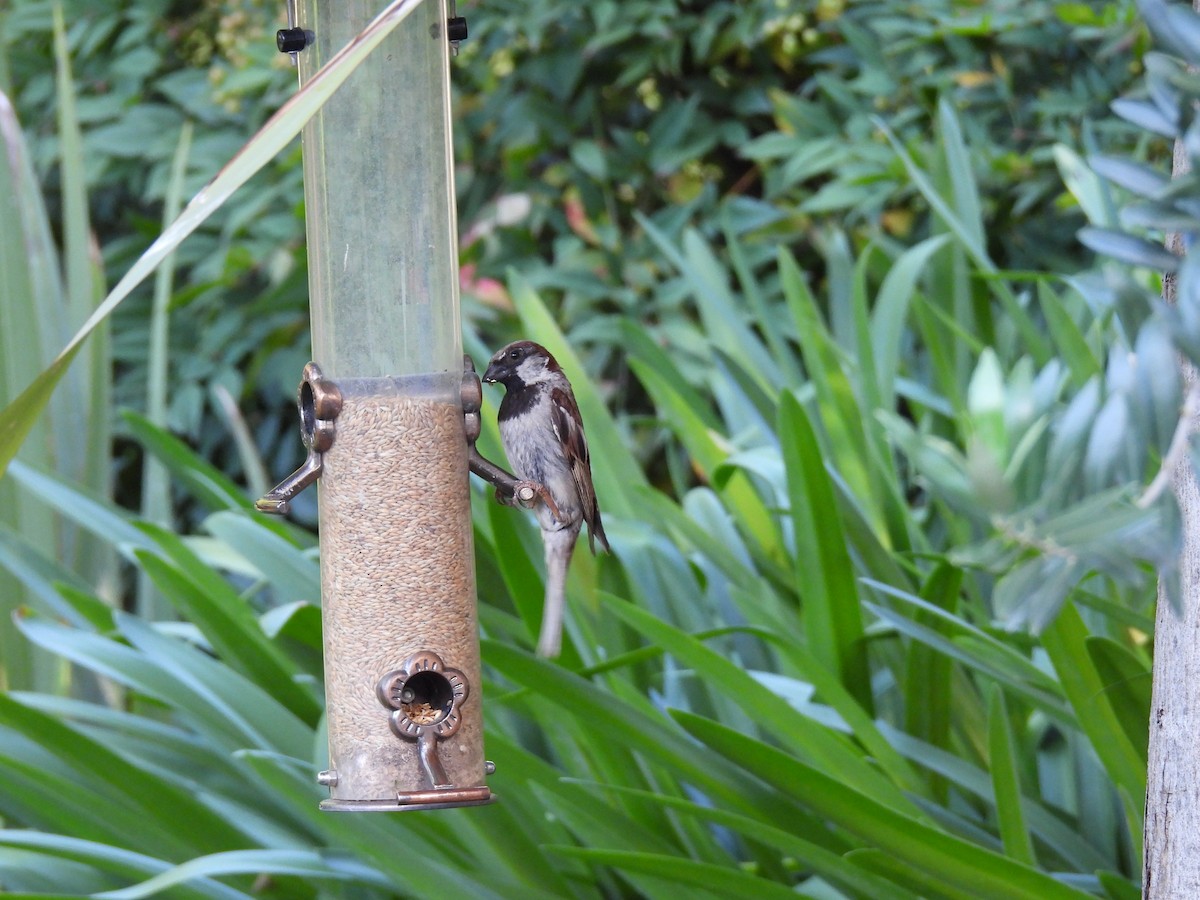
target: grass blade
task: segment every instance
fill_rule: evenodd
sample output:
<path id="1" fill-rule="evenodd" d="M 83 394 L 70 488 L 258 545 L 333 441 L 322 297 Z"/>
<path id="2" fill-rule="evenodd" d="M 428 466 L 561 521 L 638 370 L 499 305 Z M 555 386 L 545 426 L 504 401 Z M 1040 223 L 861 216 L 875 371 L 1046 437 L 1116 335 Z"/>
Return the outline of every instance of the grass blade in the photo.
<path id="1" fill-rule="evenodd" d="M 778 750 L 710 720 L 680 711 L 672 714 L 688 732 L 726 758 L 737 763 L 786 794 L 798 798 L 819 815 L 837 822 L 840 827 L 927 875 L 932 881 L 996 900 L 1081 900 L 1088 895 L 1069 887 L 1046 874 L 897 813 Z"/>
<path id="2" fill-rule="evenodd" d="M 999 829 L 1006 855 L 1018 861 L 1034 867 L 1037 863 L 1031 839 L 1024 820 L 1015 743 L 1011 730 L 1003 694 L 998 687 L 992 689 L 988 709 L 988 730 L 990 763 Z"/>
<path id="3" fill-rule="evenodd" d="M 995 276 L 999 273 L 978 233 L 978 222 L 974 225 L 940 195 L 929 179 L 889 128 L 881 126 L 887 139 L 904 166 L 914 186 L 943 221 L 974 263 L 985 275 Z M 1005 282 L 998 278 L 988 277 L 987 283 L 1016 327 L 1029 350 L 1039 364 L 1043 364 L 1053 356 L 1052 349 L 1043 334 Z M 943 102 L 941 109 L 944 120 L 950 120 L 954 116 Z M 961 134 L 956 125 L 948 134 Z M 962 198 L 970 202 L 971 194 L 966 193 Z"/>
<path id="4" fill-rule="evenodd" d="M 783 900 L 795 900 L 796 892 L 791 888 L 738 869 L 663 854 L 601 849 L 586 847 L 552 846 L 547 848 L 548 852 L 575 858 L 598 864 L 669 880 L 671 889 L 678 889 L 684 884 L 710 895 L 720 897 L 750 897 Z"/>
<path id="5" fill-rule="evenodd" d="M 0 473 L 5 470 L 46 406 L 54 390 L 85 342 L 108 317 L 189 235 L 223 205 L 228 198 L 286 146 L 364 60 L 419 4 L 421 0 L 393 0 L 362 32 L 323 66 L 297 94 L 286 102 L 200 193 L 194 197 L 183 212 L 149 247 L 88 318 L 54 360 L 7 408 L 0 412 Z"/>
<path id="6" fill-rule="evenodd" d="M 808 646 L 820 662 L 841 681 L 859 704 L 868 711 L 874 708 L 863 635 L 863 625 L 853 568 L 839 520 L 828 513 L 837 507 L 835 496 L 813 428 L 802 406 L 789 391 L 781 398 L 778 430 L 782 442 L 795 538 L 796 582 L 804 608 Z"/>
<path id="7" fill-rule="evenodd" d="M 882 803 L 917 818 L 924 816 L 905 796 L 901 789 L 919 789 L 918 780 L 908 764 L 881 739 L 871 745 L 884 755 L 875 760 L 894 781 L 884 777 L 844 739 L 823 729 L 801 713 L 782 702 L 781 697 L 746 672 L 740 664 L 634 606 L 611 595 L 602 595 L 607 608 L 691 668 L 715 691 L 727 693 L 754 719 L 795 752 L 804 756 L 821 769 L 849 786 L 875 797 Z"/>
<path id="8" fill-rule="evenodd" d="M 1087 629 L 1075 606 L 1069 602 L 1064 604 L 1058 615 L 1042 635 L 1042 643 L 1052 663 L 1079 724 L 1118 789 L 1124 789 L 1130 797 L 1144 797 L 1146 782 L 1145 759 L 1132 744 L 1109 702 L 1106 685 L 1093 663 L 1088 650 Z"/>

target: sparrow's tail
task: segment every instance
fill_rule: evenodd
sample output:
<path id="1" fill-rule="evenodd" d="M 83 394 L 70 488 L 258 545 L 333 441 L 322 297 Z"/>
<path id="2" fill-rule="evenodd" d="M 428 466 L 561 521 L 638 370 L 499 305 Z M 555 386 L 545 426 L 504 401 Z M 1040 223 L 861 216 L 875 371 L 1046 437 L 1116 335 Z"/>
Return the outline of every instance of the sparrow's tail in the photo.
<path id="1" fill-rule="evenodd" d="M 560 654 L 565 600 L 565 590 L 568 568 L 579 531 L 579 524 L 574 527 L 555 531 L 542 531 L 545 550 L 546 576 L 543 616 L 537 648 L 538 655 L 545 657 L 556 657 Z"/>

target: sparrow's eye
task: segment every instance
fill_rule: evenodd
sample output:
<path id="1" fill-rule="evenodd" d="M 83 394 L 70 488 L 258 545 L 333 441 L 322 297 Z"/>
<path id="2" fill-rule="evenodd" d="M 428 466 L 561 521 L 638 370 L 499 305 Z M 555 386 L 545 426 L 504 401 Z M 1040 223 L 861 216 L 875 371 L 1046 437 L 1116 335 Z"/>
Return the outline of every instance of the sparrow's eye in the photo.
<path id="1" fill-rule="evenodd" d="M 510 359 L 516 360 L 520 358 L 521 354 L 519 350 L 514 349 L 510 351 L 509 355 Z"/>

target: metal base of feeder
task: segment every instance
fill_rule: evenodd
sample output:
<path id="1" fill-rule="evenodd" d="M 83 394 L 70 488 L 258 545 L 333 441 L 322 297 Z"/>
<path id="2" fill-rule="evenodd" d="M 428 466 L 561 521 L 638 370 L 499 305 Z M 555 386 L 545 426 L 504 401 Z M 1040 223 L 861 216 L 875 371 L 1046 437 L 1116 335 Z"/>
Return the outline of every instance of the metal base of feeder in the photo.
<path id="1" fill-rule="evenodd" d="M 326 799 L 319 804 L 320 809 L 326 811 L 357 812 L 387 812 L 437 809 L 489 805 L 497 799 L 487 786 L 468 788 L 452 788 L 398 793 L 396 800 L 348 800 Z"/>

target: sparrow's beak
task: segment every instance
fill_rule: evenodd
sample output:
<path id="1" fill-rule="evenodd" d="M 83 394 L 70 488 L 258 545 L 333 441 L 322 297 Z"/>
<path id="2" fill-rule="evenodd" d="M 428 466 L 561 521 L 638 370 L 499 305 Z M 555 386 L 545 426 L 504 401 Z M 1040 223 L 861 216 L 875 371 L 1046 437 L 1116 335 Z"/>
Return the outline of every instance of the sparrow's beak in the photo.
<path id="1" fill-rule="evenodd" d="M 499 379 L 501 367 L 496 362 L 491 362 L 489 365 L 482 378 L 483 382 L 490 384 L 495 384 Z"/>

